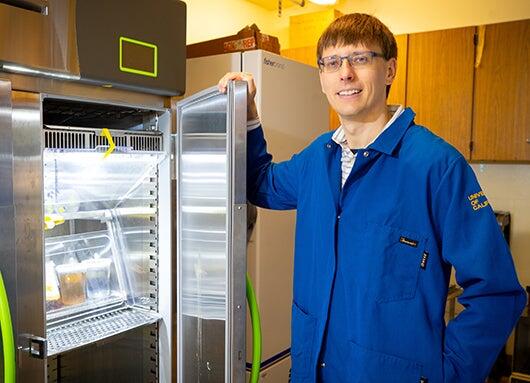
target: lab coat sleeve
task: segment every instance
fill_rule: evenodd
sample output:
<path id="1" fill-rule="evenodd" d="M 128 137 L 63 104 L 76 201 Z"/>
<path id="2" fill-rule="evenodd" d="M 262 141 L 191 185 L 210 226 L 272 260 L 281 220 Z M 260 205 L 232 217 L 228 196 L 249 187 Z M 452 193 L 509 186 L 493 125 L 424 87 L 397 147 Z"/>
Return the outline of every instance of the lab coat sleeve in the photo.
<path id="1" fill-rule="evenodd" d="M 499 228 L 493 211 L 481 189 L 472 170 L 461 156 L 451 163 L 442 178 L 433 198 L 434 214 L 438 227 L 443 260 L 455 267 L 457 283 L 464 289 L 459 301 L 465 308 L 458 316 L 449 322 L 445 332 L 443 353 L 444 379 L 445 383 L 468 382 L 484 382 L 496 358 L 518 319 L 526 302 L 526 294 L 518 282 L 511 254 Z"/>
<path id="2" fill-rule="evenodd" d="M 294 155 L 290 160 L 278 163 L 272 163 L 272 157 L 267 151 L 266 142 L 264 138 L 263 131 L 261 127 L 248 131 L 247 136 L 247 197 L 250 202 L 260 207 L 279 210 L 295 209 L 297 205 L 298 188 L 302 158 L 301 154 Z"/>

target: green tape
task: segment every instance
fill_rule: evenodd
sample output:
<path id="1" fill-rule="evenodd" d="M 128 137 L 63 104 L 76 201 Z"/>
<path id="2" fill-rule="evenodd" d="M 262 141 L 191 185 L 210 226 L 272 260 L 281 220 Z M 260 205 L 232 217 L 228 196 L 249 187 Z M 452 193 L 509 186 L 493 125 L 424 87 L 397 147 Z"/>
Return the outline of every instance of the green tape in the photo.
<path id="1" fill-rule="evenodd" d="M 119 39 L 119 67 L 122 72 L 124 72 L 151 77 L 158 77 L 158 49 L 157 45 L 134 39 L 121 36 Z M 144 47 L 149 48 L 153 50 L 153 70 L 152 72 L 129 67 L 125 66 L 123 62 L 123 46 L 124 42 L 138 45 Z"/>
<path id="2" fill-rule="evenodd" d="M 252 364 L 249 383 L 257 383 L 259 380 L 259 376 L 261 364 L 262 343 L 262 339 L 260 317 L 258 305 L 249 275 L 247 272 L 246 279 L 246 295 L 249 307 L 252 326 L 252 337 L 253 341 L 252 348 Z"/>
<path id="3" fill-rule="evenodd" d="M 9 303 L 3 279 L 1 272 L 0 273 L 0 326 L 2 335 L 2 339 L 4 362 L 4 383 L 14 383 L 16 374 L 15 354 L 13 331 L 10 312 Z"/>

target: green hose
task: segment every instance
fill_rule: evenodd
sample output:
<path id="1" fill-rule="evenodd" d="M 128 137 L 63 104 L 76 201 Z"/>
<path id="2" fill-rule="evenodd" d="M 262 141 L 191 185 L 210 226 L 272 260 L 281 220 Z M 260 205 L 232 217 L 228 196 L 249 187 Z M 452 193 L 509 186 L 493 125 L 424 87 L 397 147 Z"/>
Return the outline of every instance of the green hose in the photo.
<path id="1" fill-rule="evenodd" d="M 4 383 L 15 383 L 15 351 L 13 334 L 11 318 L 9 304 L 2 275 L 0 271 L 0 325 L 2 338 L 4 361 Z"/>
<path id="2" fill-rule="evenodd" d="M 259 381 L 259 377 L 261 361 L 261 349 L 262 345 L 261 330 L 259 310 L 256 298 L 249 275 L 247 272 L 246 281 L 246 295 L 249 307 L 252 326 L 253 339 L 252 354 L 252 365 L 250 377 L 250 383 L 256 383 Z"/>

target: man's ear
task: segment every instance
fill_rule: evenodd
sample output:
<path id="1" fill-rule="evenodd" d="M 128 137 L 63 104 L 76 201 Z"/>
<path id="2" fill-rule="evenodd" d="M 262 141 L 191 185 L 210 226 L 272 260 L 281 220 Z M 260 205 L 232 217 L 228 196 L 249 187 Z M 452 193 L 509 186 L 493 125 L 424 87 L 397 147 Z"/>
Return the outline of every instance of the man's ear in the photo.
<path id="1" fill-rule="evenodd" d="M 396 58 L 392 58 L 387 61 L 387 63 L 386 84 L 387 85 L 391 85 L 396 75 L 397 67 L 397 62 Z"/>

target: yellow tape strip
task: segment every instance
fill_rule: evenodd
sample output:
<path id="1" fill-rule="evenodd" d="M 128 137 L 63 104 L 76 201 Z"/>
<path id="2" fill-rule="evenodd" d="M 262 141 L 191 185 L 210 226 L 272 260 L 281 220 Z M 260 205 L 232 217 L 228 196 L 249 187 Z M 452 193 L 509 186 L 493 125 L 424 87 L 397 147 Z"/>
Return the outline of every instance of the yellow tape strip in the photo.
<path id="1" fill-rule="evenodd" d="M 106 158 L 113 152 L 115 148 L 115 144 L 109 130 L 107 128 L 103 128 L 101 133 L 101 137 L 102 136 L 106 137 L 109 144 L 109 148 L 105 153 L 103 158 L 105 159 Z"/>

